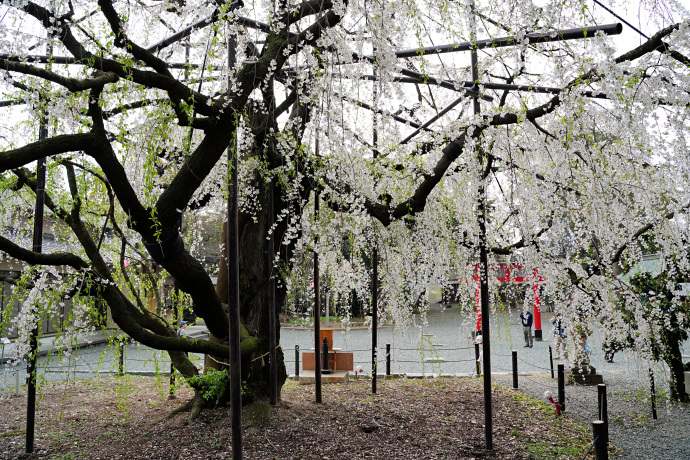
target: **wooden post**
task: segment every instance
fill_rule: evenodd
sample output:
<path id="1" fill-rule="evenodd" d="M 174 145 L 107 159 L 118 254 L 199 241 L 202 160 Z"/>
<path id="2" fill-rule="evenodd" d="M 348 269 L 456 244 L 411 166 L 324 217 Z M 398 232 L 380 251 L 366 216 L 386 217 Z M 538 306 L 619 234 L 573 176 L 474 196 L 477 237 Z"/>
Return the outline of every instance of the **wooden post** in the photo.
<path id="1" fill-rule="evenodd" d="M 516 350 L 512 350 L 512 362 L 513 384 L 513 389 L 518 389 L 518 365 L 517 352 Z"/>
<path id="2" fill-rule="evenodd" d="M 593 437 L 594 448 L 595 456 L 596 460 L 607 460 L 608 458 L 607 444 L 606 437 L 606 424 L 601 420 L 592 421 Z"/>
<path id="3" fill-rule="evenodd" d="M 565 383 L 565 377 L 564 364 L 558 364 L 558 402 L 560 407 L 562 411 L 565 411 L 565 393 L 564 389 Z"/>

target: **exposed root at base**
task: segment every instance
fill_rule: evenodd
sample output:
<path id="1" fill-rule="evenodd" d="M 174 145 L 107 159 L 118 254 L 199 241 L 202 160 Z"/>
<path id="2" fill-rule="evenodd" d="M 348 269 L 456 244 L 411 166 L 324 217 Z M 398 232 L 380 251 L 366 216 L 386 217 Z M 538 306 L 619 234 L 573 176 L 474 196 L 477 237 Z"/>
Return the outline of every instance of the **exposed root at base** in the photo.
<path id="1" fill-rule="evenodd" d="M 184 423 L 189 424 L 193 423 L 199 415 L 206 404 L 206 400 L 198 394 L 195 394 L 194 398 L 177 408 L 173 410 L 166 416 L 166 420 L 170 420 L 179 414 L 185 412 L 189 412 L 189 413 Z"/>

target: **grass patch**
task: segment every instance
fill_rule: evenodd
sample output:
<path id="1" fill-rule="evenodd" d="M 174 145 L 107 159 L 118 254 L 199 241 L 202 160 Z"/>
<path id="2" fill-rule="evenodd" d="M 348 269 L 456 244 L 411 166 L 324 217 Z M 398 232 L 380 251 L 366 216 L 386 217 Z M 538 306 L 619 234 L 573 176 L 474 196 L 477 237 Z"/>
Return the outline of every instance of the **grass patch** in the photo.
<path id="1" fill-rule="evenodd" d="M 525 408 L 525 415 L 536 423 L 543 422 L 552 424 L 559 432 L 558 436 L 543 439 L 532 435 L 527 428 L 523 432 L 513 427 L 508 433 L 522 442 L 533 459 L 547 459 L 577 457 L 585 454 L 584 446 L 586 445 L 585 440 L 590 434 L 587 428 L 566 417 L 557 417 L 553 406 L 540 399 L 531 396 L 522 392 L 508 389 L 513 393 L 513 400 Z"/>
<path id="2" fill-rule="evenodd" d="M 244 412 L 245 422 L 248 426 L 252 426 L 256 427 L 264 425 L 271 415 L 272 408 L 268 402 L 262 400 L 258 400 L 244 408 Z"/>

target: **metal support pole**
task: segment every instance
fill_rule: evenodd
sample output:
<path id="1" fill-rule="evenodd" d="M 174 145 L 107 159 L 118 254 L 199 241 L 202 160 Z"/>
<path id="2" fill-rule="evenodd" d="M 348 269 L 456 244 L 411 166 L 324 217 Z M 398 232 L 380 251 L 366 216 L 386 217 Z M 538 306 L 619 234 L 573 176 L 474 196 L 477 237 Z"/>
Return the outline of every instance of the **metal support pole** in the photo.
<path id="1" fill-rule="evenodd" d="M 371 391 L 374 395 L 377 391 L 377 347 L 378 309 L 377 301 L 378 281 L 378 256 L 376 247 L 373 248 L 373 263 L 372 286 L 372 384 Z"/>
<path id="2" fill-rule="evenodd" d="M 565 411 L 565 392 L 564 388 L 565 384 L 565 379 L 564 364 L 558 364 L 558 402 L 560 407 L 562 411 Z"/>
<path id="3" fill-rule="evenodd" d="M 228 188 L 227 252 L 228 274 L 229 344 L 230 352 L 230 371 L 232 458 L 236 460 L 242 460 L 243 456 L 242 437 L 242 410 L 241 377 L 240 330 L 239 268 L 238 201 L 238 166 L 237 135 L 238 121 L 236 117 L 233 125 L 234 135 L 228 149 L 228 173 L 229 179 Z M 228 40 L 228 64 L 229 74 L 235 66 L 236 60 L 236 39 L 233 35 Z M 227 85 L 232 85 L 229 77 Z"/>
<path id="4" fill-rule="evenodd" d="M 387 342 L 386 347 L 386 376 L 391 376 L 391 344 Z"/>
<path id="5" fill-rule="evenodd" d="M 517 352 L 516 350 L 512 350 L 512 362 L 513 384 L 513 389 L 518 389 L 518 359 Z"/>
<path id="6" fill-rule="evenodd" d="M 32 453 L 34 449 L 35 421 L 36 387 L 36 377 L 38 342 L 38 323 L 30 332 L 29 349 L 27 360 L 27 405 L 26 438 L 25 449 L 26 453 Z M 38 253 L 42 253 L 42 242 L 44 215 L 46 162 L 44 157 L 37 161 L 36 184 L 36 197 L 34 215 L 33 240 L 32 251 Z M 41 112 L 39 130 L 39 141 L 45 140 L 47 136 L 47 117 L 45 108 L 41 107 Z M 48 54 L 52 54 L 52 45 L 48 45 Z M 41 103 L 46 103 L 46 99 L 43 95 L 40 99 Z"/>
<path id="7" fill-rule="evenodd" d="M 605 434 L 604 442 L 608 445 L 609 440 L 608 433 L 608 422 L 607 405 L 607 401 L 606 384 L 597 384 L 598 394 L 598 414 L 599 420 L 604 421 L 604 436 Z"/>
<path id="8" fill-rule="evenodd" d="M 177 281 L 175 281 L 175 297 L 173 303 L 173 309 L 172 313 L 173 327 L 176 332 L 178 329 L 178 308 L 177 303 L 179 296 L 179 291 L 177 287 Z M 169 395 L 169 399 L 175 399 L 175 369 L 173 364 L 171 360 L 170 368 Z"/>
<path id="9" fill-rule="evenodd" d="M 486 225 L 487 212 L 486 207 L 486 192 L 484 184 L 484 177 L 481 176 L 478 191 L 479 196 L 478 203 L 478 231 L 480 252 L 479 257 L 480 266 L 479 267 L 482 323 L 482 338 L 484 377 L 484 390 L 485 446 L 486 450 L 493 450 L 491 375 L 489 304 L 488 273 L 488 259 Z M 476 25 L 473 13 L 475 9 L 474 0 L 471 4 L 472 13 L 471 18 L 471 47 L 472 81 L 479 83 L 476 38 Z M 482 175 L 484 166 L 484 157 L 480 142 L 477 137 L 476 144 L 479 167 Z M 478 94 L 473 96 L 473 111 L 476 116 L 481 112 Z"/>
<path id="10" fill-rule="evenodd" d="M 322 403 L 321 356 L 320 321 L 321 308 L 320 310 L 319 267 L 318 251 L 316 249 L 313 256 L 314 258 L 314 282 L 313 280 L 315 298 L 314 311 L 314 350 L 315 354 L 314 358 L 315 386 L 315 402 Z M 316 221 L 318 219 L 319 209 L 319 197 L 318 188 L 314 188 L 314 216 Z M 318 243 L 318 237 L 315 235 L 315 247 Z"/>
<path id="11" fill-rule="evenodd" d="M 605 441 L 606 435 L 606 424 L 601 420 L 597 420 L 592 422 L 594 450 L 596 460 L 608 460 L 607 441 Z"/>
<path id="12" fill-rule="evenodd" d="M 269 307 L 268 321 L 269 333 L 269 366 L 270 404 L 274 406 L 277 405 L 278 398 L 277 369 L 277 323 L 276 318 L 277 314 L 275 300 L 275 277 L 276 273 L 273 269 L 273 261 L 275 249 L 274 244 L 274 233 L 271 233 L 268 241 L 267 260 L 269 275 L 268 299 Z M 267 202 L 268 224 L 269 229 L 273 229 L 274 219 L 274 189 L 273 180 L 271 179 L 268 184 L 267 191 Z"/>
<path id="13" fill-rule="evenodd" d="M 295 377 L 299 377 L 300 373 L 299 369 L 300 365 L 299 345 L 295 345 Z"/>
<path id="14" fill-rule="evenodd" d="M 650 391 L 652 410 L 653 419 L 656 420 L 658 419 L 657 411 L 656 406 L 656 399 L 655 382 L 653 372 L 651 368 L 649 368 L 650 386 Z"/>
<path id="15" fill-rule="evenodd" d="M 554 376 L 553 355 L 551 345 L 550 347 L 549 345 L 549 357 L 550 363 L 551 377 L 553 380 Z"/>
<path id="16" fill-rule="evenodd" d="M 377 342 L 378 338 L 377 334 L 378 332 L 378 254 L 375 236 L 373 239 L 372 262 L 372 298 L 371 302 L 372 308 L 372 382 L 371 391 L 374 395 L 377 391 L 377 350 L 378 346 Z M 378 146 L 377 113 L 373 112 L 373 136 L 372 140 L 373 148 L 373 161 L 375 162 L 378 155 L 377 144 Z M 378 82 L 373 82 L 373 92 L 374 106 L 377 107 L 378 95 Z M 376 60 L 373 66 L 373 74 L 377 75 Z M 376 49 L 374 48 L 374 56 L 376 59 Z"/>
<path id="17" fill-rule="evenodd" d="M 476 376 L 479 377 L 481 376 L 481 367 L 480 356 L 479 345 L 480 344 L 476 343 L 474 344 L 475 348 L 475 352 L 476 372 Z"/>
<path id="18" fill-rule="evenodd" d="M 451 110 L 465 99 L 465 94 L 455 100 L 414 131 L 401 141 L 400 142 L 401 145 L 408 143 L 412 139 L 423 130 L 427 129 L 431 124 L 443 116 Z"/>
<path id="19" fill-rule="evenodd" d="M 397 58 L 403 58 L 416 57 L 422 55 L 426 56 L 436 54 L 470 51 L 476 52 L 477 49 L 493 48 L 516 46 L 522 41 L 532 44 L 579 39 L 593 37 L 598 31 L 606 35 L 619 35 L 622 31 L 622 24 L 617 23 L 595 26 L 589 26 L 560 30 L 556 30 L 552 32 L 530 33 L 521 38 L 515 37 L 506 37 L 477 40 L 472 39 L 468 42 L 439 45 L 428 47 L 394 51 Z M 471 9 L 474 10 L 473 3 Z"/>

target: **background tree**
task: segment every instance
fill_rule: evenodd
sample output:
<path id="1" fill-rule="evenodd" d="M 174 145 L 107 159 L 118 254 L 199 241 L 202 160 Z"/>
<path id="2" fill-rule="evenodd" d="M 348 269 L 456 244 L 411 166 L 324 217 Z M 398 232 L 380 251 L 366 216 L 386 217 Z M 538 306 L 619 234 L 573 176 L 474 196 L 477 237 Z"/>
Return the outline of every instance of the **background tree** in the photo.
<path id="1" fill-rule="evenodd" d="M 682 360 L 681 344 L 688 339 L 689 320 L 688 315 L 690 311 L 686 300 L 676 295 L 681 289 L 680 282 L 687 283 L 689 278 L 687 274 L 676 273 L 672 276 L 673 266 L 656 276 L 649 273 L 637 273 L 629 281 L 633 295 L 621 296 L 621 321 L 624 334 L 615 334 L 615 341 L 622 348 L 639 346 L 637 338 L 644 338 L 644 350 L 649 357 L 656 361 L 663 361 L 670 368 L 670 387 L 671 399 L 688 402 L 688 395 L 685 389 L 685 367 Z"/>

